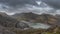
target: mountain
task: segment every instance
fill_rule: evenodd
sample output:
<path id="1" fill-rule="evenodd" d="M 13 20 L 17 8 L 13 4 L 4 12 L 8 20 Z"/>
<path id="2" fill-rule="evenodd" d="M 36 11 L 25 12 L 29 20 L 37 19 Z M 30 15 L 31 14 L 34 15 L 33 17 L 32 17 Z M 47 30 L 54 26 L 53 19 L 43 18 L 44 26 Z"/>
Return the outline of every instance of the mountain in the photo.
<path id="1" fill-rule="evenodd" d="M 19 21 L 17 21 L 6 14 L 1 12 L 0 13 L 0 34 L 17 34 L 15 32 L 8 30 L 12 27 L 15 27 L 15 24 Z"/>
<path id="2" fill-rule="evenodd" d="M 17 22 L 18 24 L 18 21 L 10 17 L 6 14 L 4 13 L 0 13 L 0 25 L 1 25 L 5 27 L 14 27 Z"/>
<path id="3" fill-rule="evenodd" d="M 16 34 L 15 30 L 18 30 L 16 29 L 22 30 L 30 28 L 29 25 L 23 22 L 21 22 L 8 15 L 4 13 L 1 13 L 0 11 L 0 34 Z M 22 31 L 21 30 L 21 32 L 22 32 Z"/>
<path id="4" fill-rule="evenodd" d="M 33 28 L 31 28 L 28 26 L 28 24 L 26 24 L 27 22 L 25 24 L 24 21 L 22 22 L 22 20 L 24 20 L 27 21 L 31 23 L 32 22 L 33 23 L 34 22 L 35 23 L 39 22 L 39 23 L 45 23 L 45 18 L 47 21 L 49 20 L 46 19 L 46 17 L 49 17 L 50 19 L 55 19 L 56 20 L 56 19 L 58 16 L 56 17 L 52 15 L 49 14 L 41 14 L 41 15 L 38 15 L 30 12 L 30 13 L 19 13 L 20 15 L 15 15 L 15 16 L 14 15 L 11 17 L 11 16 L 7 15 L 7 14 L 3 13 L 2 14 L 0 13 L 0 34 L 48 34 L 49 33 L 49 34 L 52 34 L 56 32 L 56 33 L 60 33 L 60 27 L 58 27 L 57 26 L 55 27 L 55 26 L 53 27 L 53 26 L 50 28 L 46 30 L 45 29 L 33 29 Z M 18 17 L 22 19 L 17 19 Z M 26 28 L 30 28 L 30 29 L 26 29 Z M 13 19 L 12 17 L 14 17 Z M 24 17 L 22 18 L 22 17 Z M 38 18 L 40 18 L 38 19 Z M 15 19 L 16 18 L 16 19 Z M 16 19 L 17 19 L 17 20 Z M 58 19 L 57 19 L 58 20 Z M 55 21 L 54 21 L 55 22 Z M 48 23 L 48 22 L 47 22 Z"/>
<path id="5" fill-rule="evenodd" d="M 60 22 L 60 18 L 57 17 L 59 16 L 56 16 L 48 14 L 40 14 L 40 15 L 32 13 L 33 12 L 30 12 L 26 13 L 20 13 L 13 15 L 12 16 L 16 18 L 18 21 L 22 20 L 31 22 L 38 23 L 43 23 L 53 25 L 58 25 Z"/>
<path id="6" fill-rule="evenodd" d="M 0 25 L 4 26 L 5 27 L 11 27 L 18 28 L 22 28 L 23 27 L 23 29 L 25 28 L 29 28 L 27 27 L 28 25 L 24 23 L 22 23 L 22 25 L 20 21 L 18 21 L 10 16 L 4 13 L 0 13 Z M 23 24 L 24 26 L 24 27 L 22 26 Z"/>
<path id="7" fill-rule="evenodd" d="M 13 15 L 11 15 L 19 20 L 20 19 L 25 20 L 23 19 L 28 20 L 30 20 L 35 19 L 38 15 L 31 12 L 27 13 L 20 13 Z"/>

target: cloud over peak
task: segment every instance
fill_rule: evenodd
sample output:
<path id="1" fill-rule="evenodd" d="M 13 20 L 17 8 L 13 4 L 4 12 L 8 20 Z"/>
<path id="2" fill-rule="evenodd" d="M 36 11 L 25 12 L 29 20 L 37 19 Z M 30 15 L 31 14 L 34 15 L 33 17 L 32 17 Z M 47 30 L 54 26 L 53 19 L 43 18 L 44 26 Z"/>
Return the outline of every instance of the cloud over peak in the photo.
<path id="1" fill-rule="evenodd" d="M 60 0 L 40 0 L 42 1 L 54 8 L 56 9 L 60 9 Z"/>
<path id="2" fill-rule="evenodd" d="M 0 12 L 4 12 L 8 14 L 12 13 L 10 14 L 12 14 L 24 12 L 31 12 L 39 14 L 44 13 L 48 13 L 55 14 L 57 11 L 57 14 L 59 9 L 60 11 L 60 3 L 59 5 L 60 1 L 59 3 L 60 0 L 0 0 Z"/>

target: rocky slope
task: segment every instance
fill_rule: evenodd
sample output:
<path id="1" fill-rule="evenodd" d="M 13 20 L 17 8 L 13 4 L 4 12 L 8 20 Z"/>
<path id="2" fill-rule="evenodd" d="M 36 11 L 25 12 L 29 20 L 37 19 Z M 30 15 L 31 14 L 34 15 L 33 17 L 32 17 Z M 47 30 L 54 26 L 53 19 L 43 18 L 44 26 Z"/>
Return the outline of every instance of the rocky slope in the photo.
<path id="1" fill-rule="evenodd" d="M 21 22 L 16 20 L 16 19 L 13 18 L 4 13 L 0 13 L 0 25 L 1 25 L 5 27 L 16 27 L 16 29 L 19 25 L 19 28 L 23 27 L 23 28 L 28 26 L 27 23 L 25 26 L 25 23 L 22 23 L 21 25 Z M 24 27 L 22 25 L 24 24 Z"/>
<path id="2" fill-rule="evenodd" d="M 49 14 L 42 14 L 42 15 L 38 15 L 33 13 L 23 13 L 18 15 L 14 15 L 14 18 L 11 17 L 7 15 L 5 13 L 2 13 L 2 14 L 0 13 L 0 34 L 60 34 L 60 27 L 59 26 L 54 26 L 54 27 L 52 27 L 46 30 L 45 29 L 33 29 L 31 28 L 31 29 L 23 30 L 24 28 L 29 28 L 29 26 L 26 23 L 23 22 L 18 22 L 22 20 L 24 20 L 29 22 L 34 22 L 35 23 L 39 22 L 39 23 L 48 23 L 48 24 L 55 24 L 55 21 L 56 21 L 56 23 L 60 21 L 58 20 L 59 18 L 56 17 L 52 15 L 49 15 Z M 49 19 L 52 19 L 51 21 L 53 21 L 54 23 L 50 23 Z M 16 18 L 16 19 L 13 19 Z M 47 17 L 49 17 L 47 18 Z M 16 19 L 18 19 L 16 20 Z M 19 17 L 19 18 L 18 17 Z M 18 21 L 17 20 L 18 20 Z"/>
<path id="3" fill-rule="evenodd" d="M 31 12 L 29 13 L 21 13 L 13 15 L 11 15 L 19 21 L 24 21 L 22 20 L 34 23 L 42 23 L 46 24 L 53 25 L 53 26 L 46 30 L 44 29 L 33 29 L 23 30 L 21 34 L 60 34 L 60 15 L 54 15 L 56 16 L 48 14 L 44 14 L 38 15 Z M 14 32 L 18 32 L 16 33 L 18 34 L 22 31 L 18 30 Z"/>
<path id="4" fill-rule="evenodd" d="M 36 23 L 44 23 L 52 25 L 58 25 L 60 22 L 60 18 L 57 16 L 52 15 L 48 14 L 40 14 L 42 15 L 35 14 L 31 12 L 27 13 L 22 13 L 13 15 L 16 19 L 20 21 L 21 20 L 23 20 Z"/>
<path id="5" fill-rule="evenodd" d="M 5 27 L 14 27 L 17 22 L 18 24 L 18 21 L 17 20 L 10 17 L 6 14 L 3 13 L 2 15 L 0 12 L 0 25 L 1 25 Z"/>
<path id="6" fill-rule="evenodd" d="M 8 28 L 4 27 L 0 25 L 0 34 L 16 34 L 15 32 L 8 30 Z M 10 29 L 10 28 L 9 29 Z"/>

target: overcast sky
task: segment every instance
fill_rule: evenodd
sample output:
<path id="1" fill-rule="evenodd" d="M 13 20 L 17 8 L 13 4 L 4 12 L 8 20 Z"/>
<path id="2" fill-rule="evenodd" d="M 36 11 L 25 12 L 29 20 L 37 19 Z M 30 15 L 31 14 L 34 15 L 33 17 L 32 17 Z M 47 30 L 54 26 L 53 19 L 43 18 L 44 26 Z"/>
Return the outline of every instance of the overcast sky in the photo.
<path id="1" fill-rule="evenodd" d="M 59 14 L 60 12 L 60 0 L 0 0 L 0 12 L 4 12 L 10 15 L 15 14 L 13 13 L 18 13 L 21 12 L 19 13 L 24 12 L 31 12 L 39 14 L 44 13 Z"/>

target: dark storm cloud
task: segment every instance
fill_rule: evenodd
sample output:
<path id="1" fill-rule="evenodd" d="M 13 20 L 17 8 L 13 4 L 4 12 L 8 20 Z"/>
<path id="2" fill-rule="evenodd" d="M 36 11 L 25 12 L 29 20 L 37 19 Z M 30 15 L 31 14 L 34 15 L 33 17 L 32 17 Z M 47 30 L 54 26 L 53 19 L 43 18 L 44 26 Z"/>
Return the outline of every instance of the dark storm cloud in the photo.
<path id="1" fill-rule="evenodd" d="M 40 0 L 42 1 L 55 8 L 60 9 L 60 0 Z"/>
<path id="2" fill-rule="evenodd" d="M 39 0 L 0 0 L 0 3 L 2 3 L 14 8 L 16 7 L 17 8 L 21 7 L 25 7 L 26 4 L 35 5 L 35 6 L 39 5 L 35 2 L 37 1 L 41 1 Z M 46 3 L 54 8 L 60 8 L 60 0 L 40 0 Z"/>
<path id="3" fill-rule="evenodd" d="M 60 3 L 60 0 L 42 0 L 40 1 L 40 0 L 0 0 L 0 12 L 4 12 L 11 15 L 15 13 L 21 13 L 21 12 L 33 12 L 33 13 L 37 13 L 37 14 L 44 13 L 46 12 L 46 13 L 56 13 L 56 9 L 54 9 L 54 8 L 60 8 L 60 4 L 59 4 Z M 41 2 L 41 4 L 40 5 L 38 5 L 39 2 Z M 41 1 L 43 1 L 42 3 Z M 50 8 L 52 8 L 51 10 Z M 48 5 L 45 5 L 48 4 Z M 49 7 L 52 6 L 52 7 Z M 44 3 L 44 2 L 46 2 Z M 45 3 L 47 3 L 45 4 Z M 49 5 L 49 6 L 48 6 Z M 53 8 L 52 7 L 53 7 Z M 47 11 L 47 12 L 46 11 Z"/>
<path id="4" fill-rule="evenodd" d="M 36 5 L 38 4 L 34 1 L 36 0 L 0 0 L 0 3 L 6 4 L 6 5 L 14 7 L 21 7 L 25 5 L 26 4 Z"/>

